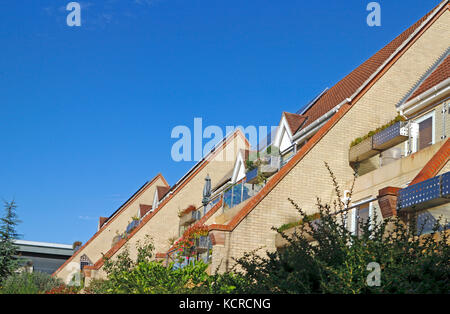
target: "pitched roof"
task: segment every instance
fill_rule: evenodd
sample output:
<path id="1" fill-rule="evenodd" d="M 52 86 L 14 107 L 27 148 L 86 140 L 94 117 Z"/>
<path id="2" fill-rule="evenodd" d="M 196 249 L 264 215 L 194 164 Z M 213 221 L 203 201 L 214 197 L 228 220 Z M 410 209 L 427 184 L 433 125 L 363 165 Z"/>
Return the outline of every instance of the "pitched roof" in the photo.
<path id="1" fill-rule="evenodd" d="M 442 62 L 437 64 L 428 75 L 417 87 L 410 97 L 409 97 L 407 101 L 411 100 L 417 97 L 428 90 L 444 81 L 450 77 L 450 54 L 447 55 Z"/>
<path id="2" fill-rule="evenodd" d="M 310 124 L 356 93 L 360 87 L 376 73 L 377 71 L 393 54 L 435 11 L 439 7 L 446 1 L 444 1 L 413 25 L 358 67 L 331 88 L 324 94 L 307 110 L 302 115 L 309 117 L 304 126 L 305 127 Z"/>
<path id="3" fill-rule="evenodd" d="M 291 134 L 295 134 L 299 129 L 305 122 L 307 119 L 307 117 L 303 115 L 296 114 L 285 112 L 283 112 L 284 116 L 285 116 L 286 120 L 291 132 Z"/>
<path id="4" fill-rule="evenodd" d="M 357 95 L 351 103 L 346 103 L 342 105 L 335 115 L 330 118 L 297 153 L 283 168 L 272 177 L 269 180 L 259 193 L 252 197 L 249 201 L 232 219 L 227 225 L 221 225 L 213 224 L 209 226 L 209 231 L 213 230 L 232 231 L 278 184 L 309 152 L 334 126 L 351 108 L 353 101 L 357 101 L 368 90 L 364 88 L 358 92 Z M 448 4 L 448 0 L 445 0 L 438 6 L 439 10 L 434 9 L 401 35 L 393 40 L 395 42 L 402 38 L 408 38 L 407 34 L 411 34 L 415 32 L 411 29 L 417 30 L 433 13 L 436 13 L 433 18 L 428 21 L 423 26 L 420 31 L 409 40 L 405 47 L 395 53 L 395 54 L 377 75 L 371 80 L 371 84 L 384 74 L 385 69 L 393 65 L 398 59 L 431 24 L 444 12 L 449 9 Z M 318 102 L 311 107 L 311 110 L 319 104 L 324 104 L 321 99 L 329 93 L 326 93 Z M 392 43 L 382 49 L 386 50 L 386 47 L 390 47 Z M 364 66 L 370 59 L 363 64 Z M 387 53 L 384 50 L 383 54 Z M 377 56 L 380 52 L 374 55 Z M 309 124 L 312 121 L 308 120 Z M 332 105 L 330 108 L 334 108 Z M 320 109 L 316 109 L 318 112 Z M 306 112 L 304 115 L 308 115 Z M 339 82 L 338 84 L 342 86 Z"/>

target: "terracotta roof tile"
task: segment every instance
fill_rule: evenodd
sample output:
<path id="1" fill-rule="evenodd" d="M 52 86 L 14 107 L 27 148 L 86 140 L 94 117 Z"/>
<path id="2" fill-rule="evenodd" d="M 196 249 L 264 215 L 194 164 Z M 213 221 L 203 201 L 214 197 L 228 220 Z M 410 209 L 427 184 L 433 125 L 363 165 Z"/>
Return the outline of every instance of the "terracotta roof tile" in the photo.
<path id="1" fill-rule="evenodd" d="M 164 186 L 157 186 L 158 199 L 159 197 L 158 201 L 161 201 L 171 189 L 170 187 Z"/>
<path id="2" fill-rule="evenodd" d="M 304 113 L 304 115 L 309 117 L 304 126 L 307 126 L 348 98 L 349 98 L 376 72 L 383 63 L 387 61 L 392 54 L 415 32 L 419 27 L 441 4 L 440 4 L 417 22 L 362 64 L 345 77 L 324 94 L 315 104 Z"/>
<path id="3" fill-rule="evenodd" d="M 152 209 L 152 205 L 150 205 L 140 204 L 140 217 L 142 217 Z"/>
<path id="4" fill-rule="evenodd" d="M 285 112 L 284 111 L 284 115 L 291 131 L 291 134 L 295 134 L 299 129 L 305 122 L 307 119 L 307 117 L 303 115 L 296 114 Z"/>

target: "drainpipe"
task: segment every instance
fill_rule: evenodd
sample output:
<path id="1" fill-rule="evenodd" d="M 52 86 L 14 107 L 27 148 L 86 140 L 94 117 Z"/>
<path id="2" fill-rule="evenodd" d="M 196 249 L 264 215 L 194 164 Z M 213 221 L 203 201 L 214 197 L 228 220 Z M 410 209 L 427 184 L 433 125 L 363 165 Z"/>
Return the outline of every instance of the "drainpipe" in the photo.
<path id="1" fill-rule="evenodd" d="M 446 102 L 444 101 L 443 105 L 442 114 L 443 120 L 442 133 L 441 140 L 443 140 L 447 137 L 446 134 L 446 115 L 447 111 L 446 106 Z"/>

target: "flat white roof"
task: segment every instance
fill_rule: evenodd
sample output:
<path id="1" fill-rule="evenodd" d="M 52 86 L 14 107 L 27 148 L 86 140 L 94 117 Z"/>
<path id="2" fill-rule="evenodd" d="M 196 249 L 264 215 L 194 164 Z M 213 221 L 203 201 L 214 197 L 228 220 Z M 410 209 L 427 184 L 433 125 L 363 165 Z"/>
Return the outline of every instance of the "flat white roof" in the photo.
<path id="1" fill-rule="evenodd" d="M 31 241 L 19 240 L 15 240 L 14 243 L 18 245 L 22 245 L 35 246 L 51 248 L 71 249 L 73 249 L 73 247 L 72 245 L 53 243 L 41 242 Z"/>

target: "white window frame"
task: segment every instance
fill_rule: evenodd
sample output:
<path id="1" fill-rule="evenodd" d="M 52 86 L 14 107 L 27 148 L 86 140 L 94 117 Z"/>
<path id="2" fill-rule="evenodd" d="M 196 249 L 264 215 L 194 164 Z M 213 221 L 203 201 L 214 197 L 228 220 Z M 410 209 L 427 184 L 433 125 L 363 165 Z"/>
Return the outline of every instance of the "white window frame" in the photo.
<path id="1" fill-rule="evenodd" d="M 355 207 L 352 209 L 351 218 L 352 216 L 351 225 L 351 233 L 356 236 L 357 226 L 357 213 L 359 210 L 361 205 L 365 203 L 373 197 L 369 197 L 364 199 L 353 204 L 352 207 Z M 374 210 L 373 201 L 369 203 L 369 218 L 373 224 Z M 371 227 L 372 229 L 372 224 Z"/>
<path id="2" fill-rule="evenodd" d="M 413 122 L 418 124 L 430 118 L 431 116 L 432 120 L 432 144 L 430 145 L 434 145 L 436 142 L 436 121 L 435 110 L 432 111 L 414 120 L 413 121 Z M 412 143 L 412 153 L 416 153 L 418 150 L 418 141 L 419 131 L 417 134 L 413 134 Z"/>

